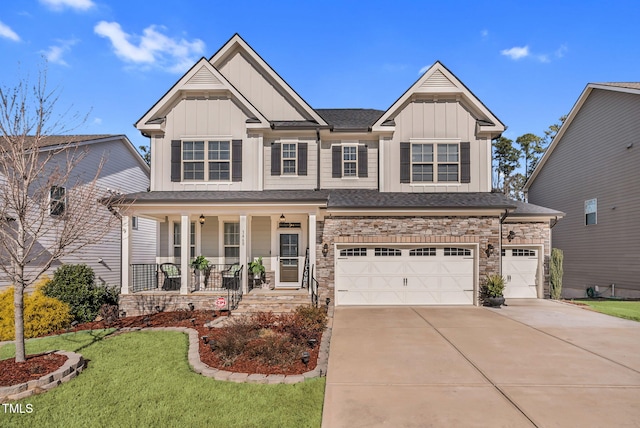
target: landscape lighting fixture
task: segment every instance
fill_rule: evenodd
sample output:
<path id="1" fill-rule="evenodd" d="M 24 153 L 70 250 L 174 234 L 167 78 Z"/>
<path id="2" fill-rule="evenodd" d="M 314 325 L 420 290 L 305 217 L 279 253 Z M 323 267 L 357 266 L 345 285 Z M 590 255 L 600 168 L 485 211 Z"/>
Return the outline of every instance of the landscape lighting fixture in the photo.
<path id="1" fill-rule="evenodd" d="M 305 351 L 302 354 L 301 361 L 307 366 L 310 360 L 310 356 L 309 352 Z"/>
<path id="2" fill-rule="evenodd" d="M 189 311 L 194 311 L 195 307 L 193 303 L 191 302 L 188 303 Z"/>

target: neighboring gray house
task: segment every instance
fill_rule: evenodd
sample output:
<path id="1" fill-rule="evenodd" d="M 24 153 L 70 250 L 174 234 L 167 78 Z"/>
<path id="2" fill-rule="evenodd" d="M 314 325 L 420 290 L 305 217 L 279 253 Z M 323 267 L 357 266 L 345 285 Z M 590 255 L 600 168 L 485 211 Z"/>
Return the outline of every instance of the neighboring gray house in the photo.
<path id="1" fill-rule="evenodd" d="M 183 274 L 173 282 L 144 283 L 139 270 L 124 272 L 122 294 L 152 299 L 153 291 L 158 302 L 184 306 L 188 302 L 208 307 L 220 288 L 213 273 L 204 284 L 189 272 L 189 259 L 202 254 L 219 269 L 237 262 L 246 269 L 248 262 L 262 256 L 270 285 L 281 293 L 305 286 L 309 275 L 318 280 L 322 303 L 328 296 L 335 305 L 477 304 L 477 290 L 485 275 L 502 272 L 508 278 L 507 297 L 543 297 L 548 291 L 546 270 L 550 247 L 550 222 L 562 214 L 556 211 L 516 202 L 491 191 L 491 140 L 502 133 L 506 127 L 461 81 L 438 61 L 385 111 L 369 109 L 313 109 L 239 35 L 235 35 L 209 59 L 202 58 L 139 119 L 135 126 L 151 140 L 151 191 L 127 195 L 131 209 L 123 212 L 125 219 L 142 215 L 160 221 L 157 263 L 176 263 Z M 123 265 L 128 265 L 136 252 L 123 240 Z M 246 275 L 242 279 L 245 293 L 252 285 Z"/>
<path id="2" fill-rule="evenodd" d="M 99 189 L 116 193 L 126 193 L 146 191 L 149 186 L 149 167 L 125 135 L 58 135 L 46 137 L 42 142 L 40 152 L 59 151 L 62 145 L 69 148 L 55 154 L 50 162 L 67 163 L 68 150 L 87 150 L 86 154 L 73 170 L 72 180 L 80 180 L 80 185 L 85 180 L 92 180 L 104 157 L 105 161 L 96 184 Z M 121 227 L 115 226 L 105 237 L 100 244 L 89 246 L 56 262 L 47 273 L 51 277 L 56 268 L 63 263 L 70 264 L 84 263 L 93 268 L 98 283 L 112 285 L 120 285 L 121 275 Z M 157 229 L 157 222 L 152 219 L 136 217 L 133 221 L 133 229 L 131 233 L 131 240 L 135 253 L 130 263 L 149 263 L 155 261 Z M 55 187 L 61 196 L 65 194 L 65 182 Z M 0 288 L 9 285 L 3 277 L 0 281 Z M 105 206 L 103 216 L 108 217 L 113 216 Z M 95 218 L 96 224 L 101 218 Z"/>
<path id="3" fill-rule="evenodd" d="M 553 229 L 553 246 L 564 250 L 563 297 L 584 297 L 588 288 L 592 287 L 604 296 L 640 297 L 640 226 L 636 217 L 640 209 L 640 82 L 628 83 L 592 83 L 587 85 L 532 175 L 525 187 L 530 202 L 552 207 L 566 213 L 566 218 Z"/>

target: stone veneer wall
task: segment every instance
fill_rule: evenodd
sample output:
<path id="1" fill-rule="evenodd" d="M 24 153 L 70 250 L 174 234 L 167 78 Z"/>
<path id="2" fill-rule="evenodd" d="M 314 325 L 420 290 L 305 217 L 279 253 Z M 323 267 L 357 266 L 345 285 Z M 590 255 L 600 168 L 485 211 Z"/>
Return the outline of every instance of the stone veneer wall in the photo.
<path id="1" fill-rule="evenodd" d="M 317 226 L 316 247 L 317 255 L 315 276 L 320 285 L 320 302 L 324 302 L 327 297 L 331 298 L 331 305 L 335 303 L 334 250 L 334 243 L 360 243 L 364 244 L 389 243 L 416 244 L 420 243 L 439 244 L 451 243 L 468 244 L 479 244 L 479 265 L 478 280 L 489 274 L 497 274 L 499 270 L 499 217 L 491 217 L 355 217 L 333 216 L 318 222 Z M 489 256 L 483 251 L 490 243 L 495 249 L 493 255 Z M 322 255 L 322 247 L 324 243 L 328 244 L 329 251 L 326 257 Z"/>
<path id="2" fill-rule="evenodd" d="M 549 298 L 549 265 L 551 249 L 551 230 L 548 222 L 542 223 L 523 222 L 521 223 L 503 223 L 502 240 L 503 245 L 517 245 L 521 246 L 534 245 L 544 245 L 543 264 L 543 289 L 545 298 Z M 515 232 L 515 236 L 509 243 L 507 236 L 510 231 Z"/>

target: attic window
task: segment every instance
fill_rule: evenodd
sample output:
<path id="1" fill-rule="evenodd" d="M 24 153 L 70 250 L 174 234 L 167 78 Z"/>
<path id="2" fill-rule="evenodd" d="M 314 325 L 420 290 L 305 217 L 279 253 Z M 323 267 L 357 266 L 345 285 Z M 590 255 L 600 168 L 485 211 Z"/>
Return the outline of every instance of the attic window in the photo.
<path id="1" fill-rule="evenodd" d="M 65 187 L 59 186 L 51 186 L 49 196 L 49 214 L 52 216 L 60 216 L 64 215 L 66 207 L 66 191 Z"/>

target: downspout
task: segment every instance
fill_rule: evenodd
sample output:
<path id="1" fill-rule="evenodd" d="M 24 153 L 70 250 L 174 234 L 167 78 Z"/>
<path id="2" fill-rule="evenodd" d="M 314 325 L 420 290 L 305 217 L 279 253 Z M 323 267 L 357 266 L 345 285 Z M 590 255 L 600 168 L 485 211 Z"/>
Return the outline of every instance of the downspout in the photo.
<path id="1" fill-rule="evenodd" d="M 499 243 L 498 247 L 499 269 L 499 275 L 502 276 L 502 263 L 503 265 L 502 256 L 502 245 L 503 227 L 503 223 L 508 216 L 509 212 L 506 208 L 504 214 L 500 215 L 499 222 Z"/>
<path id="2" fill-rule="evenodd" d="M 320 168 L 321 160 L 320 162 L 321 150 L 321 144 L 320 139 L 319 128 L 316 128 L 317 153 L 316 169 L 317 177 L 317 181 L 316 190 L 320 190 L 321 188 L 321 177 Z"/>

